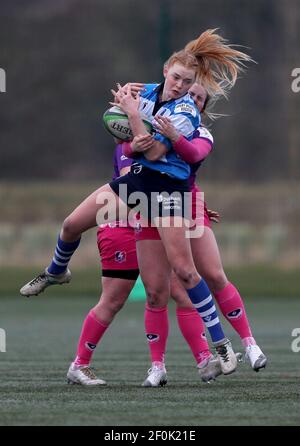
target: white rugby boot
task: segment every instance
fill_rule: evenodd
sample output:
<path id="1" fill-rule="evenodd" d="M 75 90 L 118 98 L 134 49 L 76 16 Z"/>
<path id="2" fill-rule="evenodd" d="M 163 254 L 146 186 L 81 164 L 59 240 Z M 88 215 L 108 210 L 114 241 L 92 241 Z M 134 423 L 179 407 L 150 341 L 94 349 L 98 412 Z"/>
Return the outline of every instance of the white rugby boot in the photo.
<path id="1" fill-rule="evenodd" d="M 245 355 L 245 359 L 250 362 L 252 369 L 257 372 L 261 369 L 266 367 L 267 359 L 267 358 L 258 345 L 248 345 L 245 350 L 246 351 Z"/>
<path id="2" fill-rule="evenodd" d="M 203 382 L 209 383 L 216 380 L 217 377 L 223 374 L 219 358 L 212 355 L 210 358 L 207 358 L 199 363 L 197 366 L 200 376 Z M 243 362 L 243 357 L 242 353 L 235 353 L 236 358 L 238 363 Z"/>
<path id="3" fill-rule="evenodd" d="M 167 375 L 165 366 L 162 364 L 153 363 L 152 367 L 148 370 L 148 376 L 141 386 L 146 387 L 156 387 L 163 386 L 167 384 Z"/>
<path id="4" fill-rule="evenodd" d="M 59 275 L 53 275 L 47 272 L 47 268 L 45 271 L 23 286 L 20 290 L 20 294 L 27 297 L 40 294 L 42 292 L 48 287 L 52 285 L 59 284 L 61 285 L 65 283 L 69 283 L 71 280 L 71 273 L 69 269 L 68 269 L 63 273 Z"/>
<path id="5" fill-rule="evenodd" d="M 217 378 L 217 376 L 221 375 L 222 373 L 220 362 L 218 358 L 211 355 L 211 356 L 204 359 L 197 365 L 198 371 L 201 378 L 203 382 L 209 383 Z"/>
<path id="6" fill-rule="evenodd" d="M 68 371 L 67 376 L 67 380 L 68 384 L 77 384 L 87 386 L 89 386 L 106 385 L 106 382 L 95 375 L 89 366 L 77 366 L 72 363 Z"/>
<path id="7" fill-rule="evenodd" d="M 225 339 L 214 344 L 218 358 L 219 358 L 221 369 L 223 374 L 226 375 L 233 373 L 236 370 L 237 366 L 238 359 L 234 352 L 232 348 L 231 341 L 230 343 L 229 339 L 225 338 Z"/>

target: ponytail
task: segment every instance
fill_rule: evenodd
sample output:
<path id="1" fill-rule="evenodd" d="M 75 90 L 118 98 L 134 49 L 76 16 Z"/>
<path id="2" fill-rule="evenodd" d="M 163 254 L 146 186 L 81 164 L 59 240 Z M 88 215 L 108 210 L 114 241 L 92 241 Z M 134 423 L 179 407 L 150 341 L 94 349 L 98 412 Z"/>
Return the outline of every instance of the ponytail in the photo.
<path id="1" fill-rule="evenodd" d="M 216 29 L 209 29 L 201 34 L 198 38 L 190 42 L 185 46 L 184 51 L 191 54 L 196 58 L 198 63 L 197 80 L 208 92 L 211 96 L 220 95 L 227 97 L 227 93 L 234 85 L 237 79 L 238 73 L 243 71 L 246 62 L 252 61 L 251 57 L 244 53 L 233 48 L 233 45 L 228 44 L 226 40 L 219 35 L 215 33 Z"/>

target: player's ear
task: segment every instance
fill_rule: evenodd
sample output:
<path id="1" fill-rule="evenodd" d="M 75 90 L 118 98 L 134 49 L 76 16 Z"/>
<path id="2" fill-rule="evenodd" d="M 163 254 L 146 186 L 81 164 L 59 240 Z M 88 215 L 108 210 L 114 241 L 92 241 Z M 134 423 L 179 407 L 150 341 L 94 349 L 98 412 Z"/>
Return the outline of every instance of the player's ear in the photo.
<path id="1" fill-rule="evenodd" d="M 166 77 L 168 73 L 169 68 L 166 63 L 163 68 L 163 74 L 165 78 L 166 78 Z"/>

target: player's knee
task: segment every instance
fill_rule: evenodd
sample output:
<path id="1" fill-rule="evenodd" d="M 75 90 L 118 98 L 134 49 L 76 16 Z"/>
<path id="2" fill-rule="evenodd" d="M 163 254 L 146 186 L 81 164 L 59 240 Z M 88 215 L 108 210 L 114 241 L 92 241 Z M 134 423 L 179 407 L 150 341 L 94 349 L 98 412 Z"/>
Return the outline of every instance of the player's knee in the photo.
<path id="1" fill-rule="evenodd" d="M 158 307 L 166 305 L 169 295 L 169 291 L 167 291 L 160 287 L 151 287 L 153 286 L 146 288 L 147 299 L 147 303 L 149 307 Z"/>
<path id="2" fill-rule="evenodd" d="M 62 227 L 62 230 L 65 237 L 72 239 L 76 238 L 81 235 L 78 233 L 78 229 L 76 227 L 76 223 L 72 217 L 70 216 L 64 220 Z"/>
<path id="3" fill-rule="evenodd" d="M 216 268 L 208 271 L 205 275 L 205 279 L 208 285 L 212 292 L 214 292 L 222 289 L 226 286 L 227 280 L 224 272 L 223 269 L 221 269 Z"/>
<path id="4" fill-rule="evenodd" d="M 179 279 L 184 285 L 188 287 L 197 282 L 197 278 L 198 276 L 196 272 L 192 269 L 184 265 L 175 265 L 173 269 L 175 273 Z"/>
<path id="5" fill-rule="evenodd" d="M 122 308 L 125 302 L 125 300 L 123 299 L 117 299 L 119 300 L 115 300 L 111 302 L 110 301 L 109 308 L 110 312 L 114 315 L 116 315 Z"/>

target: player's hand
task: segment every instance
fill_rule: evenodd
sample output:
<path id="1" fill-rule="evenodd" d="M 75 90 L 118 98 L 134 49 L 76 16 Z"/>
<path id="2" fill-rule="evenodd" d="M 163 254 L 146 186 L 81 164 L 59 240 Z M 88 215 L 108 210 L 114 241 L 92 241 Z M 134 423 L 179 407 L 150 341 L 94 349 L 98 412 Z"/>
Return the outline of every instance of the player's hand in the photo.
<path id="1" fill-rule="evenodd" d="M 114 97 L 114 102 L 110 102 L 110 105 L 117 106 L 125 113 L 128 115 L 137 113 L 139 109 L 140 96 L 138 92 L 135 97 L 132 96 L 131 85 L 127 84 L 123 87 L 117 83 L 118 91 L 112 90 L 111 91 Z"/>
<path id="2" fill-rule="evenodd" d="M 154 142 L 154 138 L 149 134 L 145 135 L 137 135 L 133 140 L 131 143 L 132 150 L 135 152 L 144 152 L 153 147 Z"/>
<path id="3" fill-rule="evenodd" d="M 179 139 L 180 135 L 180 134 L 176 129 L 169 118 L 164 116 L 157 115 L 154 119 L 155 119 L 155 127 L 158 132 L 164 136 L 171 140 L 172 143 L 174 143 Z"/>
<path id="4" fill-rule="evenodd" d="M 131 93 L 134 98 L 143 91 L 145 90 L 145 84 L 141 83 L 128 83 L 123 87 L 130 85 L 131 91 Z"/>
<path id="5" fill-rule="evenodd" d="M 219 213 L 216 211 L 207 209 L 207 213 L 210 221 L 214 221 L 212 222 L 218 223 L 220 222 L 220 218 L 221 218 Z"/>

